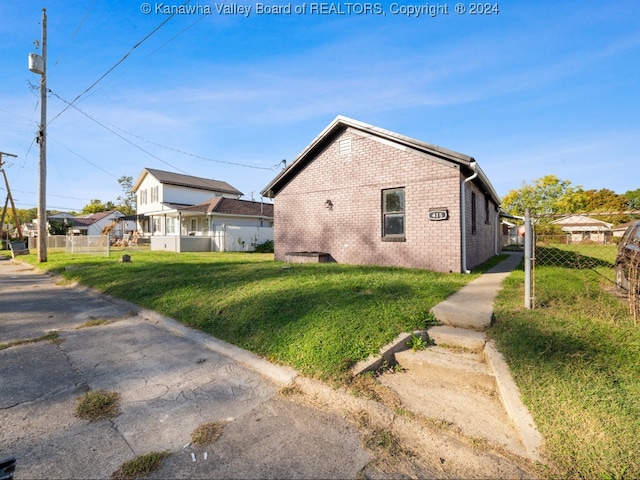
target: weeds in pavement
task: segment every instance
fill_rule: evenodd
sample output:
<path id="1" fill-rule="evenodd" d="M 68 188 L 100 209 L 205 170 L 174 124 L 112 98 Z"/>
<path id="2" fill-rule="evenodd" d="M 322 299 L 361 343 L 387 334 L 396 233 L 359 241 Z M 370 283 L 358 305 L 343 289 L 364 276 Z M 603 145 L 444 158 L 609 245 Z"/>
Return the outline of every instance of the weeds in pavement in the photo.
<path id="1" fill-rule="evenodd" d="M 152 473 L 160 468 L 165 458 L 171 455 L 167 452 L 152 452 L 147 454 L 139 456 L 131 460 L 126 462 L 115 472 L 111 475 L 111 479 L 118 480 L 131 480 L 150 475 Z"/>
<path id="2" fill-rule="evenodd" d="M 222 436 L 224 428 L 227 424 L 227 422 L 211 422 L 198 426 L 191 434 L 191 442 L 195 445 L 206 445 L 214 443 Z"/>
<path id="3" fill-rule="evenodd" d="M 91 421 L 95 421 L 114 417 L 118 414 L 120 395 L 116 392 L 110 392 L 103 390 L 95 390 L 87 393 L 79 399 L 75 414 L 80 418 Z"/>
<path id="4" fill-rule="evenodd" d="M 2 350 L 13 347 L 28 344 L 35 343 L 43 341 L 49 341 L 53 343 L 59 343 L 63 340 L 60 339 L 57 331 L 51 331 L 45 335 L 37 338 L 31 339 L 22 339 L 0 344 L 0 350 Z"/>

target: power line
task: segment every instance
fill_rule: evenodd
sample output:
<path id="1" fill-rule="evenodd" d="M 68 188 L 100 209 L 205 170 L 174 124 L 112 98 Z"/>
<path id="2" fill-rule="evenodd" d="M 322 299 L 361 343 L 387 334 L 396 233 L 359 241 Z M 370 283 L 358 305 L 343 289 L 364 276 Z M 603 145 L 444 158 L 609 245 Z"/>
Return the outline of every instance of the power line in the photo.
<path id="1" fill-rule="evenodd" d="M 89 15 L 90 11 L 94 6 L 97 0 L 93 0 L 90 6 L 86 10 L 78 25 L 74 31 L 71 35 L 66 44 L 63 48 L 63 50 L 67 48 L 75 39 L 76 36 L 80 30 Z M 59 57 L 54 63 L 54 67 L 58 65 L 59 61 Z"/>
<path id="2" fill-rule="evenodd" d="M 160 144 L 144 138 L 122 129 L 116 126 L 106 123 L 109 125 L 121 131 L 126 134 L 150 144 L 191 157 L 208 161 L 212 162 L 244 167 L 249 168 L 264 170 L 274 170 L 270 167 L 263 167 L 227 161 L 213 159 L 199 155 L 190 153 L 179 149 Z"/>
<path id="3" fill-rule="evenodd" d="M 136 138 L 152 145 L 182 154 L 187 156 L 212 162 L 262 170 L 267 170 L 272 171 L 274 167 L 264 167 L 214 159 L 195 154 L 171 147 L 146 139 L 107 122 L 102 122 L 96 119 L 75 105 L 70 105 L 77 111 L 125 141 L 158 160 L 186 174 L 188 173 L 180 169 L 152 154 L 146 150 L 117 133 L 112 129 L 116 129 L 132 137 Z M 50 93 L 58 98 L 65 103 L 69 103 L 53 91 L 49 90 Z"/>
<path id="4" fill-rule="evenodd" d="M 68 107 L 72 107 L 80 113 L 104 128 L 136 148 L 159 161 L 185 174 L 189 174 L 188 173 L 176 166 L 160 158 L 119 134 L 101 122 L 91 116 L 76 106 L 68 102 L 54 92 L 49 90 L 50 93 L 58 98 L 62 101 L 68 104 Z"/>
<path id="5" fill-rule="evenodd" d="M 85 201 L 91 201 L 92 199 L 76 197 L 71 196 L 59 195 L 51 194 L 47 194 L 47 197 L 65 198 L 66 199 Z M 37 192 L 33 192 L 13 189 L 14 192 L 25 194 L 32 194 L 37 195 Z M 4 187 L 0 186 L 0 190 L 6 190 Z"/>
<path id="6" fill-rule="evenodd" d="M 117 179 L 119 178 L 112 173 L 103 168 L 97 164 L 91 161 L 64 145 L 60 142 L 54 139 L 49 135 L 49 138 L 59 145 L 86 162 L 102 171 L 112 177 Z"/>
<path id="7" fill-rule="evenodd" d="M 47 125 L 51 124 L 54 121 L 83 96 L 87 93 L 103 79 L 119 66 L 132 52 L 154 34 L 176 15 L 178 10 L 173 13 L 165 20 L 136 44 L 117 62 L 95 81 L 87 88 L 73 99 L 68 105 L 51 120 Z M 182 6 L 186 5 L 191 0 L 187 0 Z"/>
<path id="8" fill-rule="evenodd" d="M 169 39 L 161 45 L 142 58 L 141 62 L 144 61 L 153 55 L 180 36 L 190 29 L 208 16 L 204 13 L 202 16 L 193 22 L 185 28 Z M 95 89 L 88 97 L 89 97 L 96 93 Z M 125 70 L 120 73 L 120 77 L 127 71 Z M 105 85 L 103 84 L 101 88 L 104 88 L 108 83 Z M 111 82 L 115 79 L 112 77 Z"/>

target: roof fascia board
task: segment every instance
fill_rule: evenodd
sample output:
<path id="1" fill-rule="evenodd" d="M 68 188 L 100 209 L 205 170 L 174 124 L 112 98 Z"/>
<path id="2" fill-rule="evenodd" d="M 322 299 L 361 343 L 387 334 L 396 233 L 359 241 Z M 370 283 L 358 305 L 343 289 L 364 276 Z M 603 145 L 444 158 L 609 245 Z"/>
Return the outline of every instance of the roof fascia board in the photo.
<path id="1" fill-rule="evenodd" d="M 141 173 L 136 181 L 132 187 L 131 191 L 135 194 L 146 177 L 149 173 L 147 169 L 145 168 L 144 167 Z"/>
<path id="2" fill-rule="evenodd" d="M 271 181 L 261 192 L 263 196 L 271 198 L 274 194 L 273 189 L 287 178 L 305 166 L 304 159 L 314 150 L 326 142 L 341 128 L 349 129 L 350 127 L 362 134 L 368 134 L 373 138 L 381 140 L 386 139 L 390 145 L 404 145 L 414 151 L 421 151 L 434 156 L 428 156 L 432 160 L 439 157 L 448 162 L 470 167 L 476 163 L 472 157 L 408 137 L 343 116 L 337 116 L 325 129 L 311 141 L 293 161 L 293 162 Z M 488 188 L 494 194 L 494 199 L 500 200 L 483 172 L 479 173 Z"/>
<path id="3" fill-rule="evenodd" d="M 274 217 L 266 215 L 249 215 L 237 214 L 227 213 L 213 212 L 209 212 L 208 211 L 207 216 L 212 217 L 240 217 L 245 218 L 266 219 L 273 220 Z"/>
<path id="4" fill-rule="evenodd" d="M 349 129 L 348 130 L 355 134 L 383 144 L 404 152 L 411 152 L 417 155 L 428 159 L 449 167 L 458 168 L 458 163 L 453 161 L 436 156 L 432 153 L 426 152 L 420 149 L 416 149 L 399 142 L 366 132 Z"/>
<path id="5" fill-rule="evenodd" d="M 473 169 L 478 172 L 478 177 L 489 192 L 488 192 L 492 197 L 497 207 L 501 204 L 501 199 L 495 190 L 493 186 L 480 166 L 475 161 Z"/>

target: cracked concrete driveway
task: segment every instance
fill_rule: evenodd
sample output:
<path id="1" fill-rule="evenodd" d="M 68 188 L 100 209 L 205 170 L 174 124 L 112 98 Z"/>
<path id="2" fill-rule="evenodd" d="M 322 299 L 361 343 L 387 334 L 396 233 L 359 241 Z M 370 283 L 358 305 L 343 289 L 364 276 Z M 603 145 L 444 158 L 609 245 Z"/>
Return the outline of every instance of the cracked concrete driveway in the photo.
<path id="1" fill-rule="evenodd" d="M 82 288 L 56 285 L 54 278 L 5 257 L 0 262 L 0 344 L 40 338 L 51 331 L 58 331 L 59 340 L 24 343 L 0 350 L 0 457 L 17 457 L 16 478 L 108 478 L 123 462 L 153 451 L 169 451 L 172 455 L 158 474 L 162 477 L 245 478 L 347 478 L 356 476 L 371 459 L 363 448 L 357 430 L 343 418 L 289 402 L 277 395 L 281 386 L 294 378 L 296 372 L 282 368 L 167 319 Z M 86 391 L 101 389 L 120 393 L 120 412 L 113 419 L 93 422 L 74 416 L 77 401 Z M 222 440 L 209 450 L 207 459 L 191 447 L 190 433 L 201 424 L 217 421 L 228 422 Z"/>

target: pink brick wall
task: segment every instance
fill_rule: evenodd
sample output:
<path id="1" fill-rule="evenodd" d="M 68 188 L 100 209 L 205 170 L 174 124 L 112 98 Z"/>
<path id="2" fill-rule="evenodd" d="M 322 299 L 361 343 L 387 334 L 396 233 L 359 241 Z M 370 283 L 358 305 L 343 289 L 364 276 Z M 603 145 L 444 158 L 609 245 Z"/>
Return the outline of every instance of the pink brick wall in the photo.
<path id="1" fill-rule="evenodd" d="M 495 202 L 489 201 L 488 216 L 486 215 L 485 202 L 485 195 L 472 183 L 467 183 L 465 186 L 466 191 L 465 195 L 466 205 L 466 227 L 467 249 L 466 253 L 467 269 L 470 269 L 482 263 L 495 254 L 496 216 Z M 475 193 L 476 209 L 476 229 L 473 234 L 472 217 L 472 205 L 473 197 L 472 193 Z"/>
<path id="2" fill-rule="evenodd" d="M 395 147 L 392 143 L 376 140 L 354 129 L 346 129 L 278 193 L 274 200 L 275 208 L 274 242 L 276 260 L 285 260 L 286 252 L 305 251 L 318 251 L 330 253 L 337 262 L 349 264 L 370 264 L 428 269 L 446 272 L 461 272 L 460 225 L 460 170 L 407 149 Z M 381 193 L 382 189 L 405 187 L 405 242 L 382 242 Z M 447 207 L 450 219 L 443 221 L 429 221 L 428 215 L 429 208 Z M 478 226 L 484 238 L 484 203 L 478 203 Z M 339 140 L 351 138 L 351 154 L 340 154 Z M 471 264 L 485 253 L 486 247 L 468 251 Z M 331 200 L 333 209 L 326 208 L 326 200 Z M 484 197 L 478 193 L 478 198 L 484 202 Z"/>

